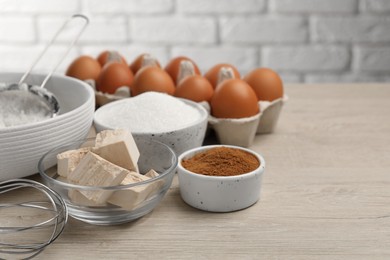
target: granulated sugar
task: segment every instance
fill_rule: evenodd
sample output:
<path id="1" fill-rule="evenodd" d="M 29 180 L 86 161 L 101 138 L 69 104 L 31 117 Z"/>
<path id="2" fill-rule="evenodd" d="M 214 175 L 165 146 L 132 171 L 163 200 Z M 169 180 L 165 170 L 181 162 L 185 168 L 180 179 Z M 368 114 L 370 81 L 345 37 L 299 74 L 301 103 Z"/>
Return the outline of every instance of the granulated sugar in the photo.
<path id="1" fill-rule="evenodd" d="M 103 111 L 98 111 L 96 118 L 97 120 L 107 126 L 114 128 L 124 128 L 136 133 L 166 132 L 182 128 L 200 119 L 201 115 L 198 110 L 179 99 L 166 94 L 155 92 L 147 92 L 137 96 L 119 101 L 117 101 L 102 107 Z"/>

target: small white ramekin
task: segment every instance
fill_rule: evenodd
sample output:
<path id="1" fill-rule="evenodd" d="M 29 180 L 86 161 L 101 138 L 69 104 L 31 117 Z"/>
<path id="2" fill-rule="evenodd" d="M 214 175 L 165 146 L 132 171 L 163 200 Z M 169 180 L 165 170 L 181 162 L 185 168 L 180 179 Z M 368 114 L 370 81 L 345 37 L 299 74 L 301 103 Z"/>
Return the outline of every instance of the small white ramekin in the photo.
<path id="1" fill-rule="evenodd" d="M 227 145 L 211 145 L 192 149 L 185 152 L 179 156 L 177 169 L 181 196 L 184 201 L 192 207 L 206 211 L 217 212 L 228 212 L 240 210 L 248 207 L 256 203 L 260 197 L 262 178 L 265 168 L 265 161 L 263 157 L 257 153 L 249 149 L 237 146 Z M 221 146 L 242 150 L 254 155 L 259 160 L 260 164 L 258 168 L 248 173 L 232 176 L 210 176 L 192 172 L 184 168 L 182 164 L 183 159 L 188 159 L 201 152 Z"/>

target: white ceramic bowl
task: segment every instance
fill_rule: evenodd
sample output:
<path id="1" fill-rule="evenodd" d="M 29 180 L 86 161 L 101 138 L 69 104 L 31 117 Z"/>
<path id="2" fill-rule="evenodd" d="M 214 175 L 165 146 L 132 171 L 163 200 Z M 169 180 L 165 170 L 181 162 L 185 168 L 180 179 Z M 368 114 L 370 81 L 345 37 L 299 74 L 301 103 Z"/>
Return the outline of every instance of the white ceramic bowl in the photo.
<path id="1" fill-rule="evenodd" d="M 177 169 L 181 196 L 184 201 L 192 207 L 206 211 L 215 212 L 228 212 L 240 210 L 248 207 L 256 203 L 260 197 L 262 178 L 265 168 L 265 162 L 262 156 L 251 150 L 239 146 L 223 145 L 211 145 L 197 148 L 188 151 L 180 155 L 178 159 L 178 165 Z M 260 164 L 258 168 L 251 172 L 239 175 L 229 176 L 210 176 L 192 172 L 184 168 L 182 164 L 182 159 L 188 159 L 201 152 L 217 147 L 229 147 L 242 150 L 252 154 L 259 160 Z"/>
<path id="2" fill-rule="evenodd" d="M 177 129 L 173 129 L 163 132 L 156 131 L 152 132 L 133 132 L 130 126 L 126 129 L 131 132 L 135 140 L 141 139 L 146 140 L 146 139 L 159 141 L 171 147 L 175 152 L 177 156 L 190 149 L 201 146 L 204 140 L 208 121 L 208 113 L 202 105 L 185 99 L 179 99 L 181 100 L 198 111 L 200 115 L 200 117 L 189 124 Z M 97 132 L 104 130 L 108 130 L 120 128 L 124 128 L 121 126 L 108 123 L 103 119 L 113 111 L 122 111 L 122 107 L 126 105 L 127 102 L 131 102 L 130 98 L 129 98 L 109 103 L 101 107 L 95 112 L 94 121 L 94 125 Z M 135 113 L 138 111 L 128 111 L 128 113 Z M 153 118 L 145 118 L 145 120 L 153 120 Z M 125 114 L 120 116 L 126 116 Z"/>
<path id="3" fill-rule="evenodd" d="M 88 84 L 76 79 L 60 75 L 53 75 L 47 83 L 45 87 L 57 97 L 60 107 L 60 111 L 58 116 L 33 123 L 18 126 L 6 127 L 0 128 L 0 181 L 15 178 L 19 178 L 31 175 L 37 173 L 38 162 L 44 153 L 51 149 L 86 137 L 92 125 L 95 102 L 94 92 Z M 22 75 L 18 73 L 0 73 L 0 82 L 18 82 Z M 27 83 L 40 85 L 45 75 L 37 75 L 33 74 L 28 77 Z"/>

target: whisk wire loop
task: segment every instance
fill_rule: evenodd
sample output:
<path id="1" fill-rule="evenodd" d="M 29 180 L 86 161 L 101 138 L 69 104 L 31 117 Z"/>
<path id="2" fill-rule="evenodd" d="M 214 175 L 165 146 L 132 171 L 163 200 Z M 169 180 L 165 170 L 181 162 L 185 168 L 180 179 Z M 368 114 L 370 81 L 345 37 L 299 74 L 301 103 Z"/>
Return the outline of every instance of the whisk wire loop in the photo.
<path id="1" fill-rule="evenodd" d="M 25 188 L 32 188 L 37 190 L 44 195 L 45 199 L 46 200 L 20 202 L 14 203 L 0 203 L 0 210 L 14 208 L 23 208 L 35 210 L 42 210 L 49 214 L 49 217 L 40 220 L 36 223 L 24 226 L 4 226 L 0 220 L 0 234 L 2 238 L 6 234 L 20 235 L 22 239 L 24 232 L 33 231 L 40 229 L 51 229 L 50 234 L 44 241 L 23 243 L 17 243 L 0 240 L 0 260 L 2 254 L 17 255 L 25 255 L 25 259 L 31 259 L 43 251 L 43 249 L 55 241 L 63 231 L 66 225 L 68 218 L 68 209 L 65 203 L 61 197 L 57 192 L 42 184 L 36 181 L 25 179 L 16 179 L 0 182 L 0 195 Z"/>

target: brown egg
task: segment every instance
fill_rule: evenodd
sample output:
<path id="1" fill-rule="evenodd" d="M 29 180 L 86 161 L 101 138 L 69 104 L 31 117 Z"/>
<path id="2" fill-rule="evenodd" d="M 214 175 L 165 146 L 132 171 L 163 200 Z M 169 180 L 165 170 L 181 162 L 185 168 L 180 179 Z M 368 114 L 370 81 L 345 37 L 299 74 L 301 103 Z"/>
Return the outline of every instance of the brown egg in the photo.
<path id="1" fill-rule="evenodd" d="M 178 83 L 177 78 L 179 73 L 180 65 L 181 61 L 185 60 L 188 61 L 192 62 L 192 63 L 194 66 L 194 70 L 196 75 L 201 75 L 200 71 L 198 67 L 194 61 L 187 57 L 183 56 L 178 56 L 180 57 L 173 58 L 164 68 L 166 72 L 170 75 L 176 85 Z"/>
<path id="2" fill-rule="evenodd" d="M 161 66 L 159 62 L 153 57 L 149 54 L 141 54 L 131 63 L 129 67 L 133 72 L 134 76 L 143 66 L 147 66 L 153 64 L 153 65 L 158 67 L 161 68 Z"/>
<path id="3" fill-rule="evenodd" d="M 211 107 L 211 113 L 214 117 L 221 118 L 241 118 L 250 117 L 255 115 L 259 113 L 259 107 L 257 98 L 255 93 L 253 89 L 244 81 L 240 79 L 228 79 L 223 82 L 216 88 L 213 96 L 210 103 Z"/>
<path id="4" fill-rule="evenodd" d="M 218 83 L 219 72 L 221 68 L 226 67 L 226 68 L 230 68 L 232 69 L 234 74 L 234 78 L 238 78 L 238 80 L 241 76 L 239 72 L 236 67 L 230 64 L 225 63 L 221 63 L 214 66 L 206 72 L 204 76 L 208 79 L 214 88 L 215 89 Z"/>
<path id="5" fill-rule="evenodd" d="M 114 61 L 121 62 L 127 65 L 127 62 L 125 58 L 120 54 L 116 51 L 109 51 L 107 50 L 100 53 L 97 58 L 98 61 L 102 67 L 108 62 Z"/>
<path id="6" fill-rule="evenodd" d="M 134 78 L 133 74 L 126 64 L 114 62 L 108 62 L 103 68 L 98 78 L 97 83 L 97 90 L 98 90 L 104 93 L 114 94 L 117 88 L 124 86 L 126 86 L 130 88 L 133 82 Z"/>
<path id="7" fill-rule="evenodd" d="M 214 90 L 212 86 L 207 79 L 202 76 L 198 75 L 192 75 L 187 77 L 180 81 L 179 85 L 177 85 L 175 92 L 175 97 L 185 98 L 197 102 L 207 101 L 208 102 L 210 101 L 212 96 L 213 96 Z"/>
<path id="8" fill-rule="evenodd" d="M 152 66 L 147 66 L 140 69 L 135 76 L 133 85 L 132 89 L 132 93 L 134 96 L 148 91 L 153 91 L 165 93 L 173 95 L 175 90 L 175 86 L 172 79 L 166 71 L 160 68 Z"/>
<path id="9" fill-rule="evenodd" d="M 245 76 L 244 79 L 254 90 L 257 96 L 258 100 L 265 101 L 272 101 L 279 98 L 283 97 L 284 90 L 283 89 L 283 83 L 279 75 L 274 71 L 268 68 L 259 68 L 252 71 Z"/>
<path id="10" fill-rule="evenodd" d="M 70 64 L 66 72 L 66 75 L 72 77 L 82 80 L 87 80 L 91 79 L 96 81 L 101 71 L 101 66 L 97 60 L 89 56 L 84 55 L 77 58 Z"/>

